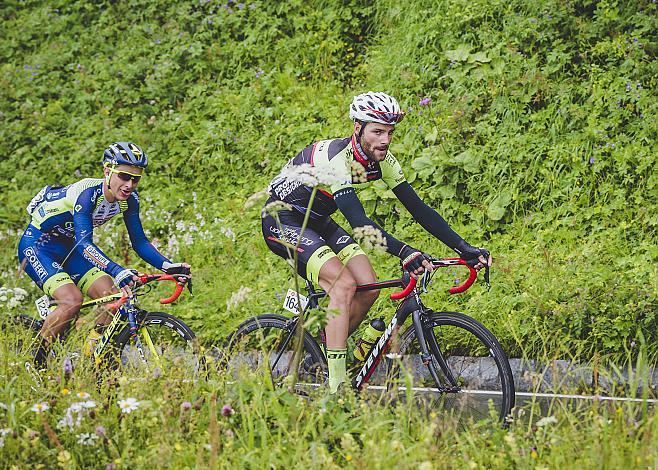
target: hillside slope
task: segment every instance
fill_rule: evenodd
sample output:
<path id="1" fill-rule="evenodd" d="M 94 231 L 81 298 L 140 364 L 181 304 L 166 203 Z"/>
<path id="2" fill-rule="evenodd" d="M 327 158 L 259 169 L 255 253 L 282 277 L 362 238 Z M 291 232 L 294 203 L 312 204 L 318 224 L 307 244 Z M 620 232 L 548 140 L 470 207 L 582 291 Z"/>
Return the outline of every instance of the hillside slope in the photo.
<path id="1" fill-rule="evenodd" d="M 492 291 L 477 287 L 461 298 L 448 299 L 438 281 L 428 303 L 473 314 L 491 328 L 514 355 L 545 356 L 621 354 L 641 340 L 657 345 L 658 249 L 657 95 L 658 7 L 654 1 L 436 1 L 220 2 L 201 0 L 194 2 L 137 1 L 115 2 L 4 2 L 0 9 L 4 32 L 0 47 L 0 223 L 2 285 L 34 289 L 28 279 L 15 277 L 15 245 L 27 221 L 24 207 L 37 190 L 48 183 L 68 184 L 84 176 L 97 176 L 103 148 L 114 140 L 133 140 L 146 148 L 153 163 L 140 187 L 144 226 L 166 254 L 195 266 L 197 296 L 174 307 L 207 341 L 217 341 L 246 316 L 277 309 L 277 295 L 291 278 L 285 263 L 268 252 L 260 236 L 260 198 L 249 196 L 261 192 L 287 159 L 313 140 L 349 135 L 347 107 L 353 95 L 371 89 L 393 93 L 408 111 L 392 147 L 413 186 L 471 243 L 488 246 L 496 257 Z M 368 211 L 397 236 L 438 256 L 450 254 L 444 246 L 430 239 L 383 187 L 376 186 L 360 193 Z M 146 268 L 128 248 L 125 230 L 118 221 L 99 231 L 98 243 L 127 264 Z M 382 278 L 397 275 L 395 259 L 374 255 L 377 271 Z M 390 302 L 382 298 L 375 308 L 388 312 Z M 459 274 L 442 277 L 445 287 Z"/>

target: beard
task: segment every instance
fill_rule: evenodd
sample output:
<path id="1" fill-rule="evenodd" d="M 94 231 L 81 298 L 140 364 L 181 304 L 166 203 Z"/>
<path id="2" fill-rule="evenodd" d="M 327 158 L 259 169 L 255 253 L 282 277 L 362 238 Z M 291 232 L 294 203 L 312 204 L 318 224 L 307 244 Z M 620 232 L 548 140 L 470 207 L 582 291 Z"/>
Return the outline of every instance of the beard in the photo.
<path id="1" fill-rule="evenodd" d="M 369 144 L 366 140 L 362 138 L 360 143 L 363 151 L 365 153 L 369 160 L 376 161 L 380 161 L 384 159 L 388 151 L 388 147 L 383 150 L 376 149 L 374 146 Z M 377 157 L 375 152 L 382 153 L 383 151 L 383 156 L 380 158 Z"/>

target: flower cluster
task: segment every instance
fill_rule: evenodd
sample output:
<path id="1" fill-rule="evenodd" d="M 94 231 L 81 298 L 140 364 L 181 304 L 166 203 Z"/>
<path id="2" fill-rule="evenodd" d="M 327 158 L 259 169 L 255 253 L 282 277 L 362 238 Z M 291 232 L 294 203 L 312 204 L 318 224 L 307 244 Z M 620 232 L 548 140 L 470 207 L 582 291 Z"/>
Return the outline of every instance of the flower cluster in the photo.
<path id="1" fill-rule="evenodd" d="M 87 400 L 85 401 L 72 403 L 65 411 L 64 418 L 58 421 L 57 427 L 61 429 L 67 428 L 71 431 L 81 426 L 85 413 L 96 407 L 96 403 L 92 400 Z M 82 395 L 88 399 L 89 395 L 81 391 L 78 396 Z"/>
<path id="2" fill-rule="evenodd" d="M 387 248 L 387 242 L 381 231 L 374 227 L 369 225 L 361 227 L 356 227 L 353 232 L 355 240 L 366 250 L 380 252 L 386 252 Z"/>
<path id="3" fill-rule="evenodd" d="M 20 288 L 12 288 L 0 287 L 0 303 L 5 303 L 4 307 L 9 309 L 13 309 L 21 304 L 23 300 L 27 298 L 28 294 L 24 289 Z"/>
<path id="4" fill-rule="evenodd" d="M 241 286 L 238 291 L 234 292 L 230 298 L 227 302 L 227 310 L 231 310 L 245 300 L 247 296 L 252 290 L 251 288 L 245 286 Z"/>
<path id="5" fill-rule="evenodd" d="M 337 183 L 341 183 L 350 181 L 350 175 L 335 168 L 331 167 L 316 167 L 309 164 L 303 164 L 299 165 L 287 165 L 282 171 L 280 176 L 290 181 L 297 181 L 307 186 L 312 187 L 321 185 L 330 186 Z"/>
<path id="6" fill-rule="evenodd" d="M 263 209 L 262 214 L 263 217 L 267 215 L 275 217 L 274 216 L 279 213 L 277 212 L 293 210 L 292 206 L 282 201 L 273 201 L 265 206 Z"/>
<path id="7" fill-rule="evenodd" d="M 363 165 L 353 159 L 351 162 L 351 174 L 353 183 L 367 183 L 367 174 Z"/>
<path id="8" fill-rule="evenodd" d="M 78 440 L 78 444 L 86 446 L 93 446 L 99 438 L 99 436 L 95 434 L 89 433 L 82 433 L 77 436 Z"/>
<path id="9" fill-rule="evenodd" d="M 5 440 L 5 436 L 12 433 L 14 431 L 10 428 L 0 428 L 0 448 L 4 447 Z"/>

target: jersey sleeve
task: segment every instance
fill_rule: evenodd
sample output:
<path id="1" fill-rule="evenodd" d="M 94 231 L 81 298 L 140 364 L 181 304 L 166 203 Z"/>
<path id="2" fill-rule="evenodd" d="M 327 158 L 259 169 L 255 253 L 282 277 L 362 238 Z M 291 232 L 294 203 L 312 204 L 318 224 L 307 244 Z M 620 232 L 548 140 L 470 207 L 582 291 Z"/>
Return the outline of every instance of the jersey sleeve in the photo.
<path id="1" fill-rule="evenodd" d="M 423 202 L 410 185 L 409 183 L 405 182 L 394 189 L 394 193 L 417 222 L 431 234 L 454 250 L 463 240 L 436 211 Z"/>
<path id="2" fill-rule="evenodd" d="M 394 156 L 389 151 L 384 160 L 380 164 L 382 175 L 382 179 L 388 187 L 389 189 L 393 189 L 402 183 L 406 181 L 404 173 L 400 164 Z"/>
<path id="3" fill-rule="evenodd" d="M 96 187 L 90 187 L 80 192 L 76 198 L 73 193 L 70 197 L 75 198 L 73 206 L 73 218 L 76 246 L 76 250 L 87 260 L 104 272 L 114 277 L 124 268 L 111 260 L 93 242 L 93 223 L 92 218 L 96 197 Z"/>
<path id="4" fill-rule="evenodd" d="M 338 192 L 334 195 L 337 206 L 343 214 L 352 228 L 371 226 L 380 231 L 382 235 L 386 240 L 387 244 L 386 249 L 388 253 L 399 256 L 404 244 L 388 233 L 365 214 L 365 210 L 357 196 L 354 188 L 348 188 Z"/>
<path id="5" fill-rule="evenodd" d="M 139 201 L 136 193 L 133 193 L 128 200 L 128 208 L 123 214 L 124 222 L 128 231 L 132 246 L 136 253 L 146 262 L 158 269 L 162 269 L 164 262 L 171 262 L 167 258 L 160 253 L 149 241 L 146 236 L 142 226 L 141 220 L 139 216 Z"/>

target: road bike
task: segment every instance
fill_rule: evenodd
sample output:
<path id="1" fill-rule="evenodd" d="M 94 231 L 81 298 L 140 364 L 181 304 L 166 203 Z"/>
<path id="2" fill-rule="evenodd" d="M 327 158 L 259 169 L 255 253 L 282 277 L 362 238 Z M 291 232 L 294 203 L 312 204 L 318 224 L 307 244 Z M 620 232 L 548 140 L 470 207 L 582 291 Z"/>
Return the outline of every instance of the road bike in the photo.
<path id="1" fill-rule="evenodd" d="M 405 394 L 411 390 L 422 391 L 440 397 L 437 401 L 443 409 L 461 417 L 468 416 L 481 417 L 493 415 L 502 422 L 509 415 L 515 403 L 514 380 L 506 354 L 495 336 L 478 321 L 462 313 L 454 312 L 437 312 L 425 306 L 420 297 L 426 291 L 436 270 L 424 274 L 418 281 L 406 274 L 401 278 L 357 286 L 357 291 L 376 290 L 399 287 L 404 289 L 389 296 L 393 300 L 401 300 L 385 329 L 363 361 L 357 365 L 350 384 L 358 390 L 365 389 L 379 365 L 383 365 L 383 385 L 379 386 L 394 394 Z M 317 289 L 307 280 L 306 295 L 299 295 L 290 288 L 284 302 L 284 308 L 294 313 L 292 317 L 270 313 L 251 318 L 242 323 L 228 339 L 227 366 L 234 372 L 245 366 L 251 369 L 265 366 L 276 385 L 284 384 L 292 369 L 298 364 L 295 390 L 308 391 L 323 385 L 327 377 L 327 364 L 321 342 L 306 330 L 303 336 L 303 354 L 295 361 L 294 347 L 297 325 L 301 318 L 307 321 L 311 312 L 318 307 L 318 300 L 326 296 L 326 292 Z M 448 289 L 451 294 L 463 293 L 476 281 L 477 271 L 464 260 L 457 257 L 431 260 L 434 269 L 461 266 L 468 268 L 469 276 L 463 283 Z M 409 318 L 411 323 L 403 332 L 403 327 Z"/>
<path id="2" fill-rule="evenodd" d="M 175 289 L 171 296 L 160 300 L 160 304 L 170 304 L 177 300 L 186 286 L 192 293 L 191 278 L 186 276 L 165 274 L 139 274 L 131 297 L 125 297 L 117 293 L 82 303 L 81 310 L 97 306 L 101 306 L 114 313 L 111 321 L 95 344 L 91 356 L 95 364 L 113 369 L 120 367 L 124 369 L 159 369 L 160 373 L 168 373 L 178 375 L 196 374 L 203 370 L 204 361 L 195 334 L 183 321 L 168 313 L 147 311 L 139 307 L 138 298 L 150 292 L 154 282 L 170 281 L 176 284 Z M 19 355 L 32 354 L 39 343 L 38 334 L 46 317 L 56 306 L 55 301 L 44 295 L 36 301 L 37 309 L 41 318 L 23 314 L 4 317 L 2 321 L 2 329 L 4 338 L 14 352 Z M 64 333 L 59 342 L 67 342 L 69 337 L 78 336 Z M 73 353 L 74 358 L 79 358 L 81 354 Z"/>

